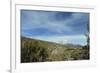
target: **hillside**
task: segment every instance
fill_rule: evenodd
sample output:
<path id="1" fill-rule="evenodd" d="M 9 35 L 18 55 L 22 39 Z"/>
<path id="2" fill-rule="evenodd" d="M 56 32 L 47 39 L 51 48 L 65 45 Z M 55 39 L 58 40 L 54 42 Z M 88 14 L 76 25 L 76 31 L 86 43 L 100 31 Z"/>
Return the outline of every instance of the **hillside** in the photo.
<path id="1" fill-rule="evenodd" d="M 67 45 L 69 44 L 65 45 L 64 45 L 56 43 L 46 41 L 34 39 L 31 38 L 21 37 L 21 61 L 22 63 L 27 62 L 38 62 L 53 61 L 61 61 L 72 60 L 76 60 L 89 59 L 89 51 L 85 50 L 87 49 L 82 49 L 83 47 L 79 45 L 72 45 L 74 44 Z"/>

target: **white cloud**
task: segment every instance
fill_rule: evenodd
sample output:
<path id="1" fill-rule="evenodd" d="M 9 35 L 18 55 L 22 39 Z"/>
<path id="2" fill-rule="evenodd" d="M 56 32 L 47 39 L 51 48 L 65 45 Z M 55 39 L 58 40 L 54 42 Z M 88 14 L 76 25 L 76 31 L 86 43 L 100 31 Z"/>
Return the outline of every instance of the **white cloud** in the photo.
<path id="1" fill-rule="evenodd" d="M 51 13 L 46 12 L 32 11 L 29 12 L 29 11 L 26 12 L 27 20 L 23 22 L 22 26 L 22 30 L 28 30 L 32 29 L 45 28 L 49 30 L 50 31 L 51 30 L 59 33 L 68 32 L 72 32 L 76 30 L 73 30 L 73 26 L 70 25 L 74 24 L 78 21 L 83 21 L 83 19 L 86 15 L 87 14 L 77 13 L 72 13 L 72 16 L 69 18 L 67 18 L 63 20 L 57 21 L 59 20 L 54 19 L 54 17 L 57 12 L 49 12 Z"/>
<path id="2" fill-rule="evenodd" d="M 71 43 L 75 44 L 76 41 L 76 44 L 81 44 L 82 45 L 86 44 L 86 43 L 85 39 L 86 41 L 86 37 L 83 35 L 70 35 L 68 36 L 41 36 L 29 37 L 32 38 L 42 40 L 53 42 L 65 44 L 65 43 L 68 44 L 66 43 Z M 82 41 L 83 41 L 85 42 L 81 42 Z"/>

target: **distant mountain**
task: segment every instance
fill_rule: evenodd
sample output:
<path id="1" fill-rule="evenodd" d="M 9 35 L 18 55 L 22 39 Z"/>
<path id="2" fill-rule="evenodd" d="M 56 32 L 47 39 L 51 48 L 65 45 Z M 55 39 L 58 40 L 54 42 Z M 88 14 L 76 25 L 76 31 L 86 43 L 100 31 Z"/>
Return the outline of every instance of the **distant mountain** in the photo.
<path id="1" fill-rule="evenodd" d="M 78 48 L 82 48 L 82 46 L 77 44 L 78 45 L 74 44 L 71 44 L 69 43 L 64 45 L 68 46 L 66 47 L 77 49 Z"/>
<path id="2" fill-rule="evenodd" d="M 47 41 L 35 39 L 26 37 L 21 36 L 23 37 L 21 37 L 22 43 L 28 41 L 36 42 L 41 45 L 47 46 L 51 46 L 55 47 L 56 46 L 57 47 L 70 48 L 74 49 L 81 48 L 83 47 L 81 45 L 71 44 L 72 43 L 64 44 L 56 43 Z"/>
<path id="3" fill-rule="evenodd" d="M 32 45 L 36 46 L 35 45 L 37 44 L 38 46 L 47 47 L 45 48 L 52 47 L 53 48 L 58 47 L 56 48 L 61 47 L 66 48 L 66 46 L 61 44 L 56 43 L 47 41 L 35 39 L 26 37 L 21 37 L 21 41 L 23 41 L 21 43 L 23 44 L 28 43 L 29 44 L 30 42 L 30 45 L 32 41 Z"/>

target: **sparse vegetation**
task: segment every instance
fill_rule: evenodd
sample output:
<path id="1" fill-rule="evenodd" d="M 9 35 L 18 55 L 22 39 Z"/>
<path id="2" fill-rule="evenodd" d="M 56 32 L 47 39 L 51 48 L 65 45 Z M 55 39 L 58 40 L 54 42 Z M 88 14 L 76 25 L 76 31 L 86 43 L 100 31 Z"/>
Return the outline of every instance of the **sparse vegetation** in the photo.
<path id="1" fill-rule="evenodd" d="M 21 63 L 35 62 L 39 62 L 52 61 L 61 61 L 76 60 L 85 60 L 87 59 L 88 61 L 89 57 L 89 48 L 86 44 L 86 46 L 82 46 L 82 48 L 71 48 L 64 45 L 59 44 L 55 43 L 53 43 L 45 41 L 38 40 L 22 37 L 21 38 Z"/>

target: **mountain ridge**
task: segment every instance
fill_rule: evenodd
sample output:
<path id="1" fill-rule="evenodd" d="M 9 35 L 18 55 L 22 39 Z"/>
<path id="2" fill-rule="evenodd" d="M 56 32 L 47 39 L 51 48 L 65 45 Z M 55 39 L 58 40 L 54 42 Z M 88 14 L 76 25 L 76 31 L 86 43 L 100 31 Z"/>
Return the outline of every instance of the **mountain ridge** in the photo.
<path id="1" fill-rule="evenodd" d="M 50 44 L 63 46 L 69 48 L 76 48 L 74 49 L 78 48 L 82 48 L 82 45 L 76 44 L 72 44 L 70 43 L 64 44 L 53 42 L 43 40 L 31 38 L 23 36 L 21 36 L 21 39 L 24 40 L 29 40 L 36 41 L 45 42 Z"/>

